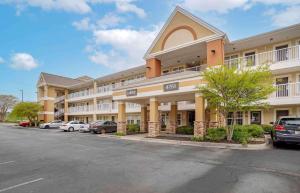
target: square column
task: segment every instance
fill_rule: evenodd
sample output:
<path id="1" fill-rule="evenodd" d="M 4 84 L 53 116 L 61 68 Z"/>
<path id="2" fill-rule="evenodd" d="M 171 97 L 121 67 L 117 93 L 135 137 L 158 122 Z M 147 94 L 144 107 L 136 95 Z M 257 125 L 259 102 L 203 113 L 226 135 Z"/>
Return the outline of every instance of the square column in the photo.
<path id="1" fill-rule="evenodd" d="M 148 126 L 148 136 L 151 137 L 155 137 L 159 136 L 160 130 L 159 113 L 158 109 L 159 103 L 157 99 L 155 98 L 150 98 L 150 120 Z"/>
<path id="2" fill-rule="evenodd" d="M 94 110 L 93 117 L 93 121 L 97 121 L 97 117 L 96 113 L 97 109 L 97 100 L 94 96 L 93 101 L 93 108 L 94 106 L 93 112 Z M 93 85 L 93 92 L 94 94 L 97 93 L 97 82 L 95 81 Z"/>
<path id="3" fill-rule="evenodd" d="M 147 128 L 147 106 L 142 106 L 141 109 L 141 117 L 140 128 L 140 132 L 146 132 Z"/>
<path id="4" fill-rule="evenodd" d="M 157 77 L 161 75 L 161 61 L 155 58 L 151 58 L 146 61 L 146 78 L 152 78 Z"/>
<path id="5" fill-rule="evenodd" d="M 126 107 L 125 102 L 120 101 L 119 103 L 118 101 L 118 114 L 117 131 L 118 133 L 122 133 L 126 135 Z"/>
<path id="6" fill-rule="evenodd" d="M 65 97 L 64 104 L 64 122 L 68 122 L 68 104 L 67 100 L 68 96 L 68 90 L 65 90 L 64 93 Z"/>
<path id="7" fill-rule="evenodd" d="M 177 103 L 172 103 L 171 105 L 171 109 L 169 115 L 169 119 L 166 130 L 168 132 L 166 133 L 174 134 L 176 133 L 177 123 Z"/>
<path id="8" fill-rule="evenodd" d="M 194 131 L 194 136 L 197 137 L 203 137 L 204 135 L 204 134 L 205 110 L 204 103 L 205 105 L 204 99 L 202 95 L 198 93 L 196 93 L 195 96 L 195 114 Z"/>
<path id="9" fill-rule="evenodd" d="M 208 42 L 207 43 L 207 62 L 208 66 L 223 65 L 224 63 L 224 40 L 222 39 L 217 39 L 219 40 L 215 40 Z"/>

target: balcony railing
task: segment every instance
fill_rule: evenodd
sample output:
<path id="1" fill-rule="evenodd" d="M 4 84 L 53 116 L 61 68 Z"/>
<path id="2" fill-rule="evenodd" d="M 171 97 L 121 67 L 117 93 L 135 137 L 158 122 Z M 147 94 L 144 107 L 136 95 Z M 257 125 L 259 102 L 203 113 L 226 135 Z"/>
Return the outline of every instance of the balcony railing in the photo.
<path id="1" fill-rule="evenodd" d="M 275 91 L 271 96 L 271 98 L 276 98 L 289 97 L 293 97 L 300 96 L 300 82 L 297 82 L 295 83 L 279 84 L 275 85 Z"/>
<path id="2" fill-rule="evenodd" d="M 54 113 L 55 117 L 59 117 L 64 114 L 64 109 L 60 109 Z"/>
<path id="3" fill-rule="evenodd" d="M 164 76 L 174 74 L 180 73 L 188 71 L 193 72 L 195 72 L 200 71 L 198 72 L 205 70 L 207 67 L 206 63 L 205 65 L 201 65 L 188 68 L 185 68 L 178 70 L 170 72 L 164 73 L 161 75 Z"/>
<path id="4" fill-rule="evenodd" d="M 91 96 L 93 95 L 93 90 L 91 89 L 89 90 L 83 90 L 78 92 L 70 93 L 68 96 L 69 99 L 80 97 Z"/>
<path id="5" fill-rule="evenodd" d="M 265 52 L 260 53 L 247 56 L 228 60 L 225 60 L 225 65 L 228 65 L 228 67 L 234 67 L 240 69 L 244 67 L 250 67 L 260 65 L 268 65 L 273 64 L 278 62 L 282 62 L 292 60 L 299 60 L 300 58 L 300 44 L 296 46 L 290 47 L 271 51 Z"/>
<path id="6" fill-rule="evenodd" d="M 93 112 L 94 110 L 94 106 L 92 105 L 85 105 L 81 106 L 69 107 L 68 112 L 71 113 L 80 113 L 89 112 Z"/>

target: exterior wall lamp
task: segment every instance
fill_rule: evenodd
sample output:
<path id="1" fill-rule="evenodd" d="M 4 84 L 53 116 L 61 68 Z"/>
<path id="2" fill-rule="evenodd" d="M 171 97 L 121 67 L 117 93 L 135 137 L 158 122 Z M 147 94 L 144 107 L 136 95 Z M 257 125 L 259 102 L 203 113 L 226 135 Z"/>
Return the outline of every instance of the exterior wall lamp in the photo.
<path id="1" fill-rule="evenodd" d="M 211 53 L 214 55 L 216 52 L 216 50 L 211 50 Z"/>

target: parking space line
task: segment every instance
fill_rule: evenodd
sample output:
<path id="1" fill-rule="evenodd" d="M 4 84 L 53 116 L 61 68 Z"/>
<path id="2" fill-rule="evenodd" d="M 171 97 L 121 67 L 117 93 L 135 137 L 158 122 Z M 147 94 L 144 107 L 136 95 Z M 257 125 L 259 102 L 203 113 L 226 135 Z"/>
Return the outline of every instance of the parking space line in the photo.
<path id="1" fill-rule="evenodd" d="M 12 163 L 16 162 L 14 161 L 8 161 L 4 162 L 0 162 L 0 165 Z"/>
<path id="2" fill-rule="evenodd" d="M 45 178 L 40 178 L 30 181 L 28 181 L 23 183 L 12 186 L 2 189 L 0 189 L 0 192 L 4 192 L 15 188 L 29 184 L 43 180 Z"/>

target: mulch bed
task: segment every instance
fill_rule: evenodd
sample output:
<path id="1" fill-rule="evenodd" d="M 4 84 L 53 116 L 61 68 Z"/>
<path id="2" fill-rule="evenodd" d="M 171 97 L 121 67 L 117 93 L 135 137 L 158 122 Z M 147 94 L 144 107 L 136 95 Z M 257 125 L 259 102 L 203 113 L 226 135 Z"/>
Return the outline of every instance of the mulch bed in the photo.
<path id="1" fill-rule="evenodd" d="M 191 137 L 183 137 L 169 136 L 165 136 L 151 137 L 147 137 L 145 138 L 161 139 L 171 140 L 184 141 L 193 141 L 191 140 L 192 134 Z M 200 142 L 205 142 L 220 143 L 237 144 L 242 144 L 234 141 L 228 142 L 227 140 L 217 141 L 212 141 L 204 140 Z M 266 142 L 263 140 L 256 140 L 248 142 L 248 144 L 263 144 Z"/>

